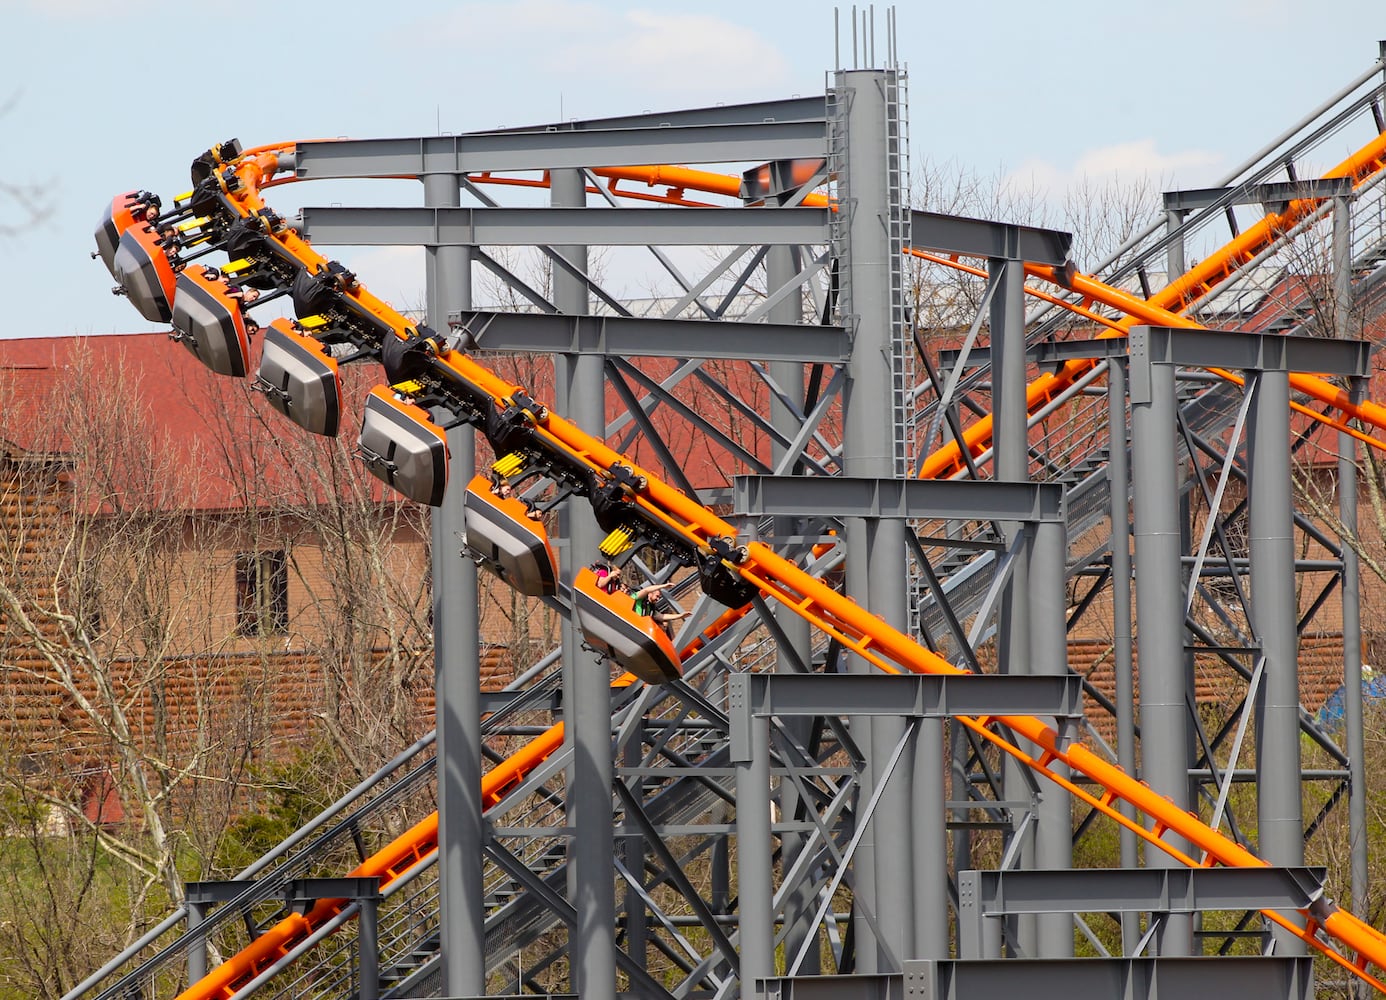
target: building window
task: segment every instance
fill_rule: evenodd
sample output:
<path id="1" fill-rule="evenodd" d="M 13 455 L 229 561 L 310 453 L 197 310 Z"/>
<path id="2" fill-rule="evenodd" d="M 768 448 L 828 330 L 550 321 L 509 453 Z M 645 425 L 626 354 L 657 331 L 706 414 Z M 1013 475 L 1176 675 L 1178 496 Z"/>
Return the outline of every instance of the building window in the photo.
<path id="1" fill-rule="evenodd" d="M 236 632 L 243 636 L 263 636 L 285 633 L 288 627 L 288 571 L 286 553 L 282 550 L 239 554 L 236 558 Z"/>

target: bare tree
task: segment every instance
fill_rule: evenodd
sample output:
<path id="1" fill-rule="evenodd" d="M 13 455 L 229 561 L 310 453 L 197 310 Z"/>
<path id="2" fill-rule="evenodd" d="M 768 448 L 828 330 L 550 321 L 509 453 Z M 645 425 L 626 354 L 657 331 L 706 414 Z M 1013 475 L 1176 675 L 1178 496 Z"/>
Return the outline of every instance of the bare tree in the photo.
<path id="1" fill-rule="evenodd" d="M 73 981 L 68 970 L 85 968 L 139 931 L 147 918 L 181 901 L 187 871 L 202 868 L 194 844 L 214 839 L 229 817 L 231 796 L 209 794 L 238 784 L 257 730 L 233 713 L 209 711 L 219 679 L 204 657 L 193 656 L 191 623 L 205 616 L 203 580 L 216 559 L 221 525 L 188 517 L 188 500 L 205 489 L 204 466 L 188 461 L 152 422 L 141 378 L 118 364 L 98 382 L 63 373 L 37 394 L 31 381 L 21 405 L 14 380 L 2 388 L 6 412 L 26 412 L 27 441 L 9 447 L 5 465 L 10 527 L 0 540 L 0 616 L 3 620 L 4 688 L 11 705 L 10 757 L 1 777 L 14 805 L 5 826 L 23 832 L 32 863 L 55 869 L 41 891 L 12 870 L 5 898 L 17 936 L 31 945 L 23 959 L 44 981 L 33 983 L 34 995 L 58 995 Z M 35 903 L 61 910 L 40 944 L 21 932 Z M 114 926 L 105 910 L 117 897 L 128 920 Z M 44 957 L 48 948 L 61 945 L 72 958 L 56 965 Z M 51 711 L 35 716 L 36 693 L 49 692 Z M 202 837 L 188 822 L 193 818 L 216 829 Z M 67 855 L 53 849 L 48 836 L 65 839 Z"/>
<path id="2" fill-rule="evenodd" d="M 52 209 L 48 197 L 51 188 L 51 183 L 23 183 L 0 179 L 0 237 L 10 237 L 18 235 L 47 216 Z M 0 119 L 8 114 L 18 103 L 20 94 L 16 92 L 0 103 Z"/>

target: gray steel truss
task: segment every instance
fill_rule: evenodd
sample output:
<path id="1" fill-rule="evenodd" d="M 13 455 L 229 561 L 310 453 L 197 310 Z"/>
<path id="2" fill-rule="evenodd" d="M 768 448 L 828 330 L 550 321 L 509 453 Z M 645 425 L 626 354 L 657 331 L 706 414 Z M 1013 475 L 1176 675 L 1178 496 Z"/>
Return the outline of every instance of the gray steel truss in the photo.
<path id="1" fill-rule="evenodd" d="M 1339 887 L 1305 864 L 1305 847 L 1349 795 L 1353 905 L 1365 904 L 1365 773 L 1352 502 L 1334 527 L 1295 506 L 1296 462 L 1324 436 L 1344 484 L 1356 470 L 1356 442 L 1296 411 L 1290 372 L 1339 376 L 1360 393 L 1371 346 L 1349 337 L 1384 307 L 1386 198 L 1378 184 L 1301 183 L 1295 166 L 1322 160 L 1347 128 L 1381 129 L 1380 63 L 1209 191 L 1171 193 L 1161 214 L 1091 272 L 1144 298 L 1162 290 L 1174 265 L 1210 254 L 1260 206 L 1313 196 L 1324 206 L 1187 304 L 1185 314 L 1219 330 L 1137 327 L 1092 340 L 1110 313 L 1060 286 L 1045 290 L 1082 311 L 1027 305 L 1026 263 L 1069 272 L 1070 234 L 910 209 L 904 74 L 890 57 L 884 69 L 838 71 L 826 96 L 441 137 L 303 143 L 295 161 L 300 178 L 414 177 L 424 181 L 423 207 L 304 209 L 315 245 L 425 245 L 429 254 L 428 319 L 487 353 L 553 364 L 552 407 L 695 497 L 716 488 L 739 528 L 966 670 L 957 676 L 880 676 L 835 637 L 758 593 L 747 612 L 687 657 L 675 683 L 610 687 L 611 671 L 573 626 L 502 695 L 480 695 L 474 570 L 457 557 L 455 506 L 435 512 L 440 772 L 417 750 L 210 900 L 202 895 L 71 995 L 117 998 L 201 967 L 208 940 L 226 955 L 272 924 L 287 890 L 325 861 L 359 863 L 366 845 L 439 807 L 439 848 L 259 977 L 257 997 L 556 994 L 664 997 L 1124 996 L 1311 996 L 1314 967 L 1254 914 L 1261 907 L 1303 909 Z M 1136 837 L 997 752 L 958 717 L 1042 715 L 1237 840 L 1253 841 L 1275 868 L 1227 871 L 1165 867 L 1151 848 L 1141 868 Z M 708 207 L 651 207 L 601 179 L 601 168 L 654 163 L 736 164 L 741 191 Z M 1311 630 L 1343 637 L 1347 735 L 1315 722 L 1299 701 L 1296 647 Z M 564 502 L 550 515 L 563 578 L 556 596 L 529 608 L 568 622 L 573 572 L 593 558 L 603 536 L 585 505 Z M 655 547 L 620 555 L 627 573 L 670 584 L 688 640 L 724 612 Z M 641 312 L 594 263 L 592 247 L 648 247 L 660 285 Z M 478 801 L 476 775 L 561 720 L 565 740 L 495 800 Z M 1307 241 L 1334 225 L 1329 289 L 1338 310 L 1328 328 L 1297 292 Z M 944 262 L 905 269 L 905 247 L 970 258 L 986 272 L 935 307 L 914 292 L 954 281 Z M 492 172 L 548 171 L 551 203 L 506 205 Z M 993 417 L 995 432 L 929 482 L 915 473 Z M 1081 365 L 1084 370 L 1038 403 L 1025 402 L 1027 379 Z M 466 481 L 474 456 L 457 439 L 455 481 Z M 539 248 L 536 268 L 500 253 L 506 246 Z M 1343 621 L 1325 625 L 1330 596 L 1341 587 Z M 1108 868 L 1072 871 L 1074 847 Z M 839 210 L 801 205 L 825 189 Z M 710 247 L 701 261 L 660 247 Z M 1215 927 L 1198 917 L 1214 909 L 1235 914 Z M 1322 790 L 1303 820 L 1306 781 Z M 357 957 L 374 934 L 375 970 Z"/>

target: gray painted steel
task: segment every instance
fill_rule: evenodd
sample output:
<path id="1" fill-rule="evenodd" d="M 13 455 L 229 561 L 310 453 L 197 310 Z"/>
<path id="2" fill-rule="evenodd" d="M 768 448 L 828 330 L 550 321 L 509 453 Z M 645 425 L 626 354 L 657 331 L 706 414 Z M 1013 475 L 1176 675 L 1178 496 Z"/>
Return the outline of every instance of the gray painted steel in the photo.
<path id="1" fill-rule="evenodd" d="M 819 929 L 813 924 L 814 893 L 804 879 L 799 886 L 790 886 L 784 901 L 784 952 L 789 955 L 799 954 L 807 938 L 813 938 L 798 972 L 805 975 L 817 974 L 821 968 Z M 783 394 L 773 393 L 770 399 L 770 423 L 790 443 L 805 423 L 798 413 L 804 406 L 804 367 L 800 360 L 773 360 L 768 364 L 771 377 Z M 787 675 L 812 667 L 813 646 L 810 625 L 803 618 L 782 607 L 775 610 L 775 620 L 784 635 L 776 659 L 776 671 Z M 786 246 L 769 247 L 766 257 L 766 281 L 768 294 L 796 282 L 796 252 Z M 772 323 L 805 332 L 810 328 L 802 326 L 803 308 L 800 295 L 783 296 L 770 309 L 767 317 Z M 778 786 L 780 815 L 791 819 L 812 803 L 803 802 L 793 781 L 781 780 Z M 804 833 L 785 831 L 780 836 L 784 871 L 791 871 L 809 839 Z M 813 736 L 813 721 L 808 719 L 794 719 L 782 723 L 799 745 L 808 746 Z M 776 535 L 797 535 L 799 522 L 792 518 L 777 518 L 774 524 Z M 771 446 L 772 463 L 777 468 L 789 458 L 790 448 L 776 439 Z M 771 176 L 779 176 L 782 171 L 772 162 Z M 743 196 L 748 192 L 743 178 Z M 767 204 L 778 203 L 773 197 Z"/>
<path id="2" fill-rule="evenodd" d="M 616 993 L 615 902 L 613 861 L 615 846 L 612 824 L 612 784 L 614 775 L 608 664 L 582 649 L 582 634 L 570 616 L 563 628 L 563 680 L 565 704 L 571 707 L 564 740 L 573 750 L 566 804 L 568 823 L 573 831 L 567 888 L 577 916 L 569 940 L 571 988 L 584 996 L 608 996 Z M 605 418 L 602 358 L 594 355 L 562 355 L 556 358 L 556 382 L 564 395 L 561 412 L 587 433 L 602 436 Z M 570 588 L 576 571 L 597 555 L 601 534 L 587 505 L 566 504 L 560 525 L 567 544 L 559 549 L 560 573 Z M 552 248 L 572 269 L 554 268 L 553 281 L 554 304 L 564 313 L 581 316 L 589 311 L 588 289 L 580 276 L 588 272 L 588 249 L 580 242 Z M 570 169 L 551 173 L 552 212 L 582 214 L 587 212 L 583 175 Z"/>
<path id="3" fill-rule="evenodd" d="M 1040 675 L 959 674 L 949 675 L 896 674 L 848 675 L 824 674 L 733 674 L 728 678 L 730 735 L 733 746 L 744 746 L 751 718 L 764 716 L 848 715 L 921 718 L 1015 715 L 1053 716 L 1058 720 L 1074 719 L 1082 715 L 1082 678 L 1068 672 Z"/>
<path id="4" fill-rule="evenodd" d="M 969 1000 L 980 997 L 1024 996 L 1028 1000 L 1071 1000 L 1075 997 L 1116 998 L 1123 1000 L 1155 1000 L 1174 997 L 1216 997 L 1220 1000 L 1263 1000 L 1268 997 L 1307 1000 L 1313 995 L 1313 965 L 1308 958 L 1277 957 L 1144 958 L 919 962 L 906 965 L 904 995 L 925 1000 Z"/>
<path id="5" fill-rule="evenodd" d="M 1293 505 L 1291 487 L 1289 396 L 1288 373 L 1276 370 L 1249 375 L 1247 389 L 1255 394 L 1248 426 L 1248 542 L 1251 565 L 1250 619 L 1261 647 L 1266 672 L 1256 698 L 1256 760 L 1258 799 L 1258 855 L 1274 865 L 1302 865 L 1304 852 L 1299 725 L 1300 704 L 1297 631 L 1298 605 L 1294 567 Z M 1271 929 L 1278 954 L 1304 955 L 1306 943 L 1277 925 Z"/>
<path id="6" fill-rule="evenodd" d="M 1176 424 L 1175 379 L 1172 365 L 1150 363 L 1144 330 L 1138 327 L 1131 332 L 1130 411 L 1133 455 L 1132 478 L 1139 664 L 1142 779 L 1182 809 L 1190 809 L 1189 744 L 1184 668 L 1184 584 L 1180 565 L 1181 545 L 1179 486 L 1184 473 L 1176 458 L 1175 441 Z M 1192 922 L 1170 915 L 1156 940 L 1160 956 L 1192 954 Z M 1162 852 L 1146 849 L 1147 866 L 1173 868 L 1180 863 Z M 1166 834 L 1164 839 L 1186 854 L 1191 849 L 1186 840 Z"/>
<path id="7" fill-rule="evenodd" d="M 904 434 L 895 369 L 903 315 L 900 247 L 892 243 L 891 223 L 905 208 L 891 199 L 904 197 L 897 182 L 905 165 L 891 97 L 898 93 L 899 79 L 893 70 L 839 71 L 834 84 L 843 114 L 834 122 L 846 151 L 838 167 L 839 228 L 847 253 L 842 263 L 840 311 L 854 338 L 843 402 L 843 470 L 846 475 L 885 478 L 906 474 L 896 461 L 896 449 Z M 884 786 L 878 809 L 861 842 L 854 872 L 864 907 L 874 911 L 879 938 L 859 915 L 858 966 L 862 971 L 899 971 L 889 967 L 913 949 L 914 909 L 929 915 L 942 914 L 945 898 L 915 898 L 908 821 L 913 815 L 912 783 L 907 774 Z M 846 573 L 848 594 L 899 629 L 907 629 L 907 556 L 900 530 L 860 514 L 845 522 L 849 558 Z M 895 719 L 872 723 L 860 718 L 854 728 L 855 739 L 871 748 L 871 762 L 864 777 L 863 795 L 877 792 L 875 768 L 899 741 L 904 729 Z M 854 671 L 872 673 L 876 668 L 853 656 Z"/>
<path id="8" fill-rule="evenodd" d="M 1126 367 L 1124 358 L 1108 361 L 1108 432 L 1109 448 L 1108 471 L 1113 614 L 1113 642 L 1118 763 L 1127 774 L 1137 774 L 1132 608 L 1130 532 L 1129 455 L 1127 446 Z M 1137 836 L 1133 830 L 1123 827 L 1119 833 L 1121 865 L 1128 870 L 1138 866 Z M 1139 920 L 1135 915 L 1123 914 L 1121 919 L 1123 954 L 1133 954 L 1139 938 Z M 1123 817 L 1135 821 L 1135 806 L 1124 801 L 1119 807 Z"/>
<path id="9" fill-rule="evenodd" d="M 732 759 L 736 766 L 736 811 L 738 898 L 741 997 L 753 997 L 757 992 L 746 985 L 773 974 L 775 958 L 773 944 L 775 925 L 772 903 L 772 866 L 769 719 L 762 717 L 750 721 L 744 750 L 732 750 Z"/>
<path id="10" fill-rule="evenodd" d="M 561 121 L 487 130 L 491 134 L 514 132 L 557 132 L 654 127 L 759 123 L 770 121 L 791 121 L 824 118 L 826 101 L 822 95 L 722 105 L 711 107 L 652 112 L 632 115 Z"/>
<path id="11" fill-rule="evenodd" d="M 615 357 L 746 358 L 753 349 L 761 360 L 813 363 L 838 363 L 851 354 L 846 334 L 842 327 L 775 323 L 714 322 L 628 317 L 524 314 L 493 312 L 465 312 L 454 318 L 471 334 L 478 348 L 489 350 L 519 350 L 545 353 L 590 354 Z M 783 430 L 790 438 L 798 428 L 798 421 Z"/>
<path id="12" fill-rule="evenodd" d="M 1059 366 L 1071 360 L 1101 359 L 1126 356 L 1128 349 L 1127 338 L 1123 336 L 1114 336 L 1106 338 L 1085 340 L 1081 339 L 1027 345 L 1026 356 L 1028 361 L 1047 366 Z M 990 347 L 973 346 L 965 353 L 957 349 L 939 350 L 938 361 L 940 368 L 952 368 L 961 360 L 964 368 L 983 368 L 992 365 L 992 353 Z"/>
<path id="13" fill-rule="evenodd" d="M 994 257 L 988 259 L 993 368 L 991 395 L 995 479 L 1009 483 L 1024 483 L 1030 479 L 1026 394 L 1024 299 L 1024 274 L 1021 262 L 1014 258 Z M 1000 596 L 997 618 L 997 644 L 998 670 L 1004 673 L 1027 673 L 1031 641 L 1031 607 L 1028 598 L 1029 539 L 1021 522 L 1004 520 L 1000 525 L 1008 550 L 1013 553 L 1010 583 Z M 1031 795 L 1033 778 L 1025 767 L 1008 756 L 1002 763 L 1004 797 L 1018 800 Z M 1039 943 L 1036 921 L 1022 916 L 1015 920 L 1012 940 L 1022 955 L 1037 955 Z M 1023 826 L 1012 830 L 1007 842 L 1008 852 L 1019 846 L 1021 865 L 1034 866 L 1034 833 Z"/>
<path id="14" fill-rule="evenodd" d="M 1280 205 L 1293 199 L 1338 197 L 1352 193 L 1352 180 L 1346 177 L 1308 178 L 1292 182 L 1276 182 L 1231 188 L 1225 187 L 1181 190 L 1163 193 L 1163 203 L 1166 210 L 1180 213 L 1204 209 L 1217 205 L 1255 204 Z"/>
<path id="15" fill-rule="evenodd" d="M 299 179 L 419 177 L 440 173 L 450 176 L 488 171 L 515 171 L 675 163 L 722 163 L 753 159 L 821 156 L 824 148 L 824 126 L 821 120 L 800 120 L 723 124 L 693 124 L 600 129 L 474 133 L 462 135 L 327 141 L 300 144 L 296 151 L 296 172 Z"/>
<path id="16" fill-rule="evenodd" d="M 442 956 L 444 988 L 454 994 L 476 993 L 485 989 L 484 923 L 482 861 L 485 838 L 480 797 L 481 761 L 480 667 L 477 569 L 462 553 L 457 539 L 465 533 L 464 489 L 475 467 L 474 432 L 467 426 L 448 431 L 451 468 L 448 475 L 454 488 L 445 493 L 442 505 L 434 509 L 431 527 L 436 718 L 439 768 L 438 789 L 440 896 L 440 952 Z M 429 316 L 436 324 L 452 311 L 470 306 L 471 284 L 470 260 L 466 248 L 427 246 L 426 292 Z M 457 205 L 461 199 L 457 178 L 437 174 L 424 180 L 424 198 L 431 205 Z"/>
<path id="17" fill-rule="evenodd" d="M 1059 267 L 1067 262 L 1072 243 L 1072 233 L 995 221 L 974 219 L 923 211 L 913 211 L 911 222 L 911 245 L 916 249 L 1004 260 L 1014 260 Z"/>
<path id="18" fill-rule="evenodd" d="M 1351 912 L 1363 912 L 1368 903 L 1368 833 L 1364 753 L 1365 741 L 1362 692 L 1363 656 L 1361 617 L 1360 563 L 1357 547 L 1359 525 L 1357 504 L 1359 487 L 1357 440 L 1345 432 L 1338 433 L 1339 517 L 1345 539 L 1342 548 L 1342 611 L 1344 662 L 1345 736 L 1349 765 L 1349 831 Z M 1349 336 L 1354 297 L 1351 281 L 1351 200 L 1345 197 L 1335 200 L 1333 230 L 1334 334 L 1341 339 Z M 1366 379 L 1354 379 L 1350 396 L 1355 403 L 1365 397 Z"/>
<path id="19" fill-rule="evenodd" d="M 772 515 L 844 517 L 856 515 L 876 518 L 937 519 L 1013 519 L 1018 521 L 1062 523 L 1065 515 L 1065 490 L 1058 484 L 881 479 L 848 476 L 803 478 L 763 476 L 737 476 L 733 478 L 733 502 L 736 513 L 754 516 Z"/>
<path id="20" fill-rule="evenodd" d="M 1370 357 L 1375 345 L 1359 340 L 1330 340 L 1306 336 L 1244 333 L 1218 330 L 1136 325 L 1129 334 L 1129 353 L 1133 362 L 1266 371 L 1314 372 L 1332 375 L 1364 377 L 1370 373 Z M 1135 370 L 1133 366 L 1132 393 L 1139 393 L 1140 389 L 1134 380 Z"/>
<path id="21" fill-rule="evenodd" d="M 1066 680 L 1070 678 L 1066 624 L 1067 590 L 1066 586 L 1067 536 L 1062 520 L 1030 524 L 1027 529 L 1033 536 L 1032 557 L 1029 568 L 1029 601 L 1031 605 L 1032 658 L 1028 666 L 1030 674 L 1052 676 Z M 1041 869 L 1055 870 L 1072 868 L 1073 799 L 1065 790 L 1052 781 L 1040 785 L 1035 851 L 1036 863 Z M 1050 913 L 1038 919 L 1039 956 L 1046 958 L 1071 958 L 1074 953 L 1074 922 L 1066 913 Z M 1068 777 L 1068 769 L 1056 763 L 1052 768 L 1064 777 Z"/>
<path id="22" fill-rule="evenodd" d="M 1316 337 L 1177 327 L 1144 326 L 1132 328 L 1149 330 L 1143 349 L 1152 363 L 1169 363 L 1187 366 L 1296 371 L 1346 375 L 1365 375 L 1369 369 L 1369 358 L 1376 345 L 1358 340 L 1327 341 Z M 1100 339 L 1051 342 L 1028 346 L 1025 358 L 1042 365 L 1060 365 L 1071 360 L 1122 357 L 1132 350 L 1129 337 L 1113 337 Z M 993 364 L 993 350 L 987 347 L 972 347 L 966 354 L 965 367 L 983 367 Z M 962 352 L 951 350 L 939 353 L 940 366 L 955 365 Z"/>
<path id="23" fill-rule="evenodd" d="M 1194 913 L 1202 910 L 1305 909 L 1322 899 L 1326 869 L 1321 867 L 1182 868 L 1172 869 L 1141 868 L 1053 870 L 965 871 L 958 874 L 960 894 L 967 885 L 965 907 L 986 916 L 1025 912 L 1143 911 L 1150 910 Z"/>
<path id="24" fill-rule="evenodd" d="M 316 245 L 378 246 L 387 245 L 531 246 L 564 243 L 615 246 L 679 246 L 765 244 L 810 244 L 827 242 L 828 209 L 802 208 L 784 212 L 750 212 L 737 208 L 704 208 L 681 210 L 666 208 L 613 208 L 339 207 L 304 207 L 301 227 Z"/>

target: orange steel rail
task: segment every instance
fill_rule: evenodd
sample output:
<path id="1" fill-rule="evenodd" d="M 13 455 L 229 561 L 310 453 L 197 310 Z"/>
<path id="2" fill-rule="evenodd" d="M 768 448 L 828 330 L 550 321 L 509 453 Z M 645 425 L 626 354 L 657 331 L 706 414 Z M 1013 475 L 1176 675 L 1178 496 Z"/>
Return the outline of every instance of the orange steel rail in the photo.
<path id="1" fill-rule="evenodd" d="M 1289 202 L 1282 212 L 1264 217 L 1161 291 L 1143 300 L 1087 276 L 1077 275 L 1069 282 L 1051 267 L 1025 264 L 1027 274 L 1070 288 L 1093 300 L 1100 301 L 1129 314 L 1117 326 L 1098 333 L 1099 339 L 1122 335 L 1132 326 L 1143 323 L 1188 328 L 1203 328 L 1180 314 L 1199 297 L 1211 290 L 1322 204 L 1322 199 L 1297 199 Z M 1386 408 L 1374 403 L 1353 404 L 1348 393 L 1322 378 L 1299 373 L 1289 374 L 1291 388 L 1381 430 L 1386 430 Z M 1072 385 L 1099 362 L 1092 360 L 1073 360 L 1054 373 L 1041 375 L 1027 386 L 1027 412 L 1032 413 Z M 1324 178 L 1349 178 L 1355 187 L 1386 167 L 1386 132 L 1324 174 Z M 953 441 L 931 454 L 921 466 L 920 478 L 947 478 L 967 470 L 959 442 Z M 974 458 L 990 446 L 993 430 L 993 417 L 989 413 L 964 430 L 962 443 Z M 944 263 L 949 261 L 911 249 L 911 253 Z M 1380 449 L 1386 445 L 1374 438 L 1362 438 Z M 1241 381 L 1223 370 L 1220 375 Z M 1332 424 L 1347 431 L 1342 423 Z"/>
<path id="2" fill-rule="evenodd" d="M 1032 716 L 1005 716 L 987 719 L 959 717 L 960 724 L 1187 866 L 1266 866 L 1266 862 L 1080 744 L 1064 746 L 1054 728 Z M 884 671 L 941 674 L 965 673 L 759 542 L 751 542 L 738 563 L 723 559 L 723 565 Z M 712 541 L 736 538 L 735 527 L 565 419 L 537 405 L 532 410 L 534 438 L 528 446 L 582 464 L 603 478 L 617 462 L 646 480 L 630 499 L 649 521 L 705 554 L 713 553 Z M 1304 925 L 1269 910 L 1265 917 L 1295 933 L 1312 947 L 1385 993 L 1386 987 L 1368 968 L 1386 969 L 1386 936 L 1323 898 L 1302 914 Z M 338 912 L 345 902 L 328 900 L 301 916 L 290 916 L 181 995 L 179 999 L 228 998 Z M 1239 250 L 1205 262 L 1149 304 L 1181 307 L 1230 272 L 1233 260 L 1243 260 L 1313 205 L 1296 201 L 1270 225 L 1255 228 L 1235 242 Z M 437 815 L 412 828 L 353 872 L 359 875 L 380 875 L 385 886 L 437 848 Z M 234 163 L 238 184 L 225 195 L 236 211 L 247 218 L 265 206 L 259 192 L 279 168 L 279 153 L 292 147 L 274 146 L 246 153 Z M 505 406 L 522 390 L 460 352 L 447 350 L 433 358 L 434 372 L 447 381 L 465 384 Z M 483 801 L 495 801 L 562 743 L 561 724 L 546 732 L 483 778 Z M 343 293 L 403 340 L 414 332 L 409 321 L 360 285 Z M 1385 136 L 1329 174 L 1358 178 L 1381 167 L 1386 144 Z M 326 260 L 290 228 L 271 236 L 307 270 L 325 266 Z M 1200 858 L 1184 854 L 1162 838 L 1170 830 L 1199 848 Z M 1128 802 L 1152 820 L 1151 830 L 1123 816 L 1115 803 Z M 1088 778 L 1105 790 L 1097 796 L 1063 774 L 1058 766 Z M 1055 384 L 1031 391 L 1032 405 L 1058 390 Z M 1349 950 L 1347 956 L 1318 938 L 1319 929 Z M 1019 740 L 1002 735 L 992 723 L 1007 727 Z M 670 173 L 671 180 L 652 182 L 670 184 L 691 179 Z M 1021 740 L 1038 747 L 1037 754 L 1022 748 Z"/>
<path id="3" fill-rule="evenodd" d="M 288 915 L 178 996 L 177 1000 L 200 998 L 229 998 L 348 907 L 349 899 L 320 899 L 308 912 Z M 435 811 L 350 871 L 349 877 L 379 877 L 382 891 L 436 853 L 438 845 L 438 815 Z M 561 748 L 564 742 L 565 726 L 561 721 L 536 736 L 482 776 L 480 791 L 483 811 L 498 804 L 522 783 L 525 777 Z M 681 659 L 687 659 L 750 612 L 750 606 L 726 610 L 716 621 L 693 638 L 680 652 Z M 638 681 L 628 671 L 612 681 L 612 689 L 625 688 Z"/>

